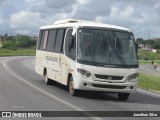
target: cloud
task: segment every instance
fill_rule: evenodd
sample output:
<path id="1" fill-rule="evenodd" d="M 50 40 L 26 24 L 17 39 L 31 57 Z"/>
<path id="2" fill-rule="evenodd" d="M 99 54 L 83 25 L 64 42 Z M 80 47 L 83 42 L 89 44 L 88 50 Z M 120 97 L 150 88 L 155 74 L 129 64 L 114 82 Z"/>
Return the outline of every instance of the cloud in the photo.
<path id="1" fill-rule="evenodd" d="M 92 1 L 90 0 L 76 0 L 79 5 L 86 5 Z"/>
<path id="2" fill-rule="evenodd" d="M 3 19 L 0 18 L 0 24 L 3 24 Z"/>
<path id="3" fill-rule="evenodd" d="M 159 31 L 160 23 L 160 0 L 141 0 L 137 1 L 133 0 L 98 0 L 100 1 L 94 0 L 38 0 L 14 0 L 14 2 L 11 0 L 0 0 L 0 25 L 3 26 L 3 29 L 0 29 L 1 34 L 8 32 L 12 34 L 20 32 L 20 33 L 33 34 L 37 33 L 40 26 L 50 24 L 57 20 L 70 18 L 75 19 L 94 20 L 109 24 L 113 24 L 123 26 L 129 28 L 135 32 L 136 37 L 146 37 L 147 33 L 148 27 L 154 28 L 151 36 L 154 37 L 160 37 L 160 29 Z"/>
<path id="4" fill-rule="evenodd" d="M 96 16 L 95 21 L 103 22 L 106 23 L 110 24 L 114 24 L 122 26 L 126 26 L 130 25 L 134 23 L 138 23 L 137 22 L 138 19 L 135 17 L 133 17 L 135 13 L 135 9 L 131 6 L 127 6 L 123 7 L 123 9 L 120 8 L 120 6 L 111 6 L 111 10 L 109 14 L 107 15 L 106 13 L 106 16 L 100 15 L 101 16 Z M 129 22 L 124 22 L 124 21 L 128 21 Z"/>
<path id="5" fill-rule="evenodd" d="M 11 15 L 10 22 L 11 29 L 12 28 L 16 29 L 15 30 L 14 32 L 26 33 L 29 34 L 31 32 L 36 33 L 32 31 L 36 30 L 34 31 L 38 30 L 36 29 L 40 27 L 44 20 L 41 20 L 40 17 L 40 13 L 36 13 L 28 11 L 22 11 Z"/>
<path id="6" fill-rule="evenodd" d="M 51 8 L 55 8 L 53 9 L 57 8 L 55 9 L 61 9 L 61 8 L 69 6 L 74 3 L 75 0 L 58 0 L 60 1 L 54 0 L 46 0 L 46 2 L 45 2 L 48 7 Z"/>
<path id="7" fill-rule="evenodd" d="M 0 0 L 0 6 L 4 5 L 2 4 L 5 3 L 6 0 Z"/>
<path id="8" fill-rule="evenodd" d="M 36 0 L 26 0 L 26 3 L 32 3 Z"/>
<path id="9" fill-rule="evenodd" d="M 157 4 L 155 7 L 156 14 L 157 13 L 160 17 L 160 4 Z"/>
<path id="10" fill-rule="evenodd" d="M 27 28 L 31 28 L 31 27 L 39 25 L 37 23 L 38 20 L 39 22 L 39 18 L 40 14 L 39 13 L 35 13 L 27 11 L 22 11 L 11 15 L 11 27 L 13 28 L 17 28 L 22 27 L 23 29 L 23 27 Z"/>
<path id="11" fill-rule="evenodd" d="M 60 1 L 54 0 L 44 0 L 46 1 L 42 0 L 26 0 L 26 3 L 30 6 L 29 9 L 31 11 L 35 12 L 39 12 L 43 13 L 48 12 L 47 14 L 51 14 L 49 13 L 52 12 L 54 13 L 58 11 L 60 12 L 61 11 L 65 11 L 68 6 L 72 6 L 72 4 L 73 4 L 75 0 L 58 0 Z"/>
<path id="12" fill-rule="evenodd" d="M 111 10 L 110 17 L 113 18 L 127 19 L 128 19 L 132 16 L 130 15 L 133 15 L 134 11 L 135 11 L 132 6 L 128 6 L 123 10 L 120 9 L 120 8 L 113 6 L 112 5 Z"/>

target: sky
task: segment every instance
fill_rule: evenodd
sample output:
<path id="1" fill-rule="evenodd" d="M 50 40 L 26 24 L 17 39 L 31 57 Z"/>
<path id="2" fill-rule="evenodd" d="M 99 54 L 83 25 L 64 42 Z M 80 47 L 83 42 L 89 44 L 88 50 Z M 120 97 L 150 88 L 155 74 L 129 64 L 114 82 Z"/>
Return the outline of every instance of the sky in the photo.
<path id="1" fill-rule="evenodd" d="M 104 23 L 122 26 L 128 28 L 134 32 L 135 38 L 141 38 L 145 39 L 154 38 L 160 38 L 160 0 L 0 0 L 0 35 L 4 35 L 6 32 L 10 35 L 20 34 L 27 35 L 37 35 L 40 27 L 44 25 L 48 25 L 51 24 L 57 20 L 68 19 L 78 19 L 83 20 L 96 21 Z"/>

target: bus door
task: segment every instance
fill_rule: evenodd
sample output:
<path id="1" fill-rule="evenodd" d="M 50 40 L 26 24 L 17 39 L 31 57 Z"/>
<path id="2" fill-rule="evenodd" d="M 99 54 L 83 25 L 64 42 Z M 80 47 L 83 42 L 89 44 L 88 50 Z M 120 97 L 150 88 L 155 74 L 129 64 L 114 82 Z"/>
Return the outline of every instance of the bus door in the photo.
<path id="1" fill-rule="evenodd" d="M 67 81 L 69 70 L 71 70 L 74 68 L 69 65 L 74 65 L 75 61 L 76 47 L 76 34 L 75 36 L 76 30 L 72 28 L 68 28 L 66 32 L 64 43 L 65 43 L 64 46 L 64 54 L 68 57 L 65 57 L 61 60 L 62 64 L 61 69 L 62 67 L 62 83 L 66 85 L 67 85 Z"/>

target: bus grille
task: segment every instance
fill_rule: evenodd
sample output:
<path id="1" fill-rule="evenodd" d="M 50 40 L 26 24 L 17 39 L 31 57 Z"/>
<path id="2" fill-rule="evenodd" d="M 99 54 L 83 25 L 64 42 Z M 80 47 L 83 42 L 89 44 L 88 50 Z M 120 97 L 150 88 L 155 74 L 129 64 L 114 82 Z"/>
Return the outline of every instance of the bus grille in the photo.
<path id="1" fill-rule="evenodd" d="M 125 89 L 127 87 L 125 86 L 119 86 L 107 85 L 102 85 L 96 84 L 92 84 L 93 87 L 103 88 L 116 89 Z"/>
<path id="2" fill-rule="evenodd" d="M 122 80 L 123 78 L 123 76 L 113 76 L 105 75 L 101 75 L 95 74 L 96 78 L 103 79 L 112 80 Z M 110 78 L 111 78 L 112 79 L 110 79 Z"/>

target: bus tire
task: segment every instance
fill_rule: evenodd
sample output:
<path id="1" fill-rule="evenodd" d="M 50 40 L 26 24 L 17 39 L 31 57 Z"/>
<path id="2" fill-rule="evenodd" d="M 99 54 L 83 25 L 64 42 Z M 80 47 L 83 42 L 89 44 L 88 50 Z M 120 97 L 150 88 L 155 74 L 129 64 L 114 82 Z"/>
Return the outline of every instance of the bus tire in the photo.
<path id="1" fill-rule="evenodd" d="M 118 93 L 118 96 L 119 100 L 126 101 L 129 97 L 130 94 L 128 93 Z"/>
<path id="2" fill-rule="evenodd" d="M 79 90 L 74 89 L 74 85 L 73 78 L 72 75 L 69 80 L 69 91 L 70 95 L 75 96 L 77 95 L 78 91 Z"/>
<path id="3" fill-rule="evenodd" d="M 45 78 L 45 84 L 47 85 L 51 85 L 52 83 L 51 79 L 48 78 L 47 72 L 46 71 L 44 76 Z"/>

